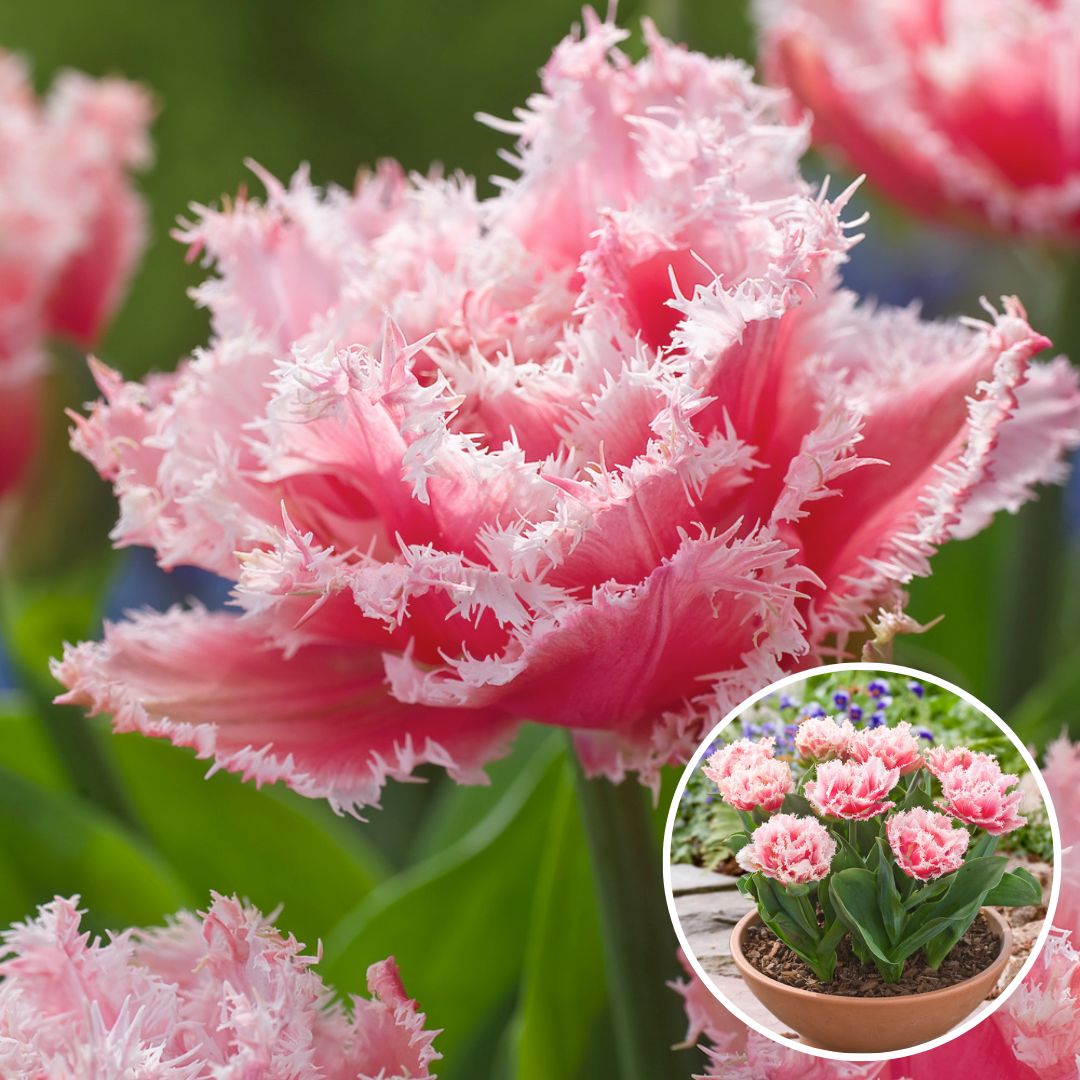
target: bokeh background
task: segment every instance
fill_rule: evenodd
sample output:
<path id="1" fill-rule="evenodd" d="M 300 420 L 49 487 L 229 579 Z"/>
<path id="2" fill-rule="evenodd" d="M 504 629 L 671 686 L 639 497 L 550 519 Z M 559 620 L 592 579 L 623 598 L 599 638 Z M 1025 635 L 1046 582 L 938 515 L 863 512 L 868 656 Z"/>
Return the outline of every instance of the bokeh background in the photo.
<path id="1" fill-rule="evenodd" d="M 0 926 L 57 893 L 81 892 L 96 929 L 157 921 L 180 906 L 204 906 L 210 888 L 238 892 L 268 910 L 283 903 L 279 924 L 310 944 L 324 940 L 326 977 L 345 991 L 360 989 L 367 964 L 392 952 L 440 1036 L 444 1078 L 614 1076 L 593 884 L 560 736 L 527 729 L 510 758 L 492 767 L 493 789 L 463 789 L 435 776 L 427 785 L 394 785 L 366 825 L 336 818 L 324 806 L 206 772 L 188 753 L 133 736 L 110 737 L 105 726 L 53 705 L 47 662 L 67 640 L 97 637 L 102 617 L 145 604 L 160 608 L 196 595 L 213 605 L 225 599 L 220 582 L 185 570 L 164 576 L 140 551 L 113 553 L 107 539 L 116 504 L 86 463 L 67 450 L 64 411 L 95 396 L 80 355 L 57 348 L 50 378 L 50 429 L 5 564 L 0 605 L 4 621 L 0 711 Z M 473 120 L 477 110 L 507 117 L 537 86 L 536 71 L 581 12 L 572 0 L 519 4 L 506 0 L 257 2 L 39 0 L 0 5 L 0 44 L 29 58 L 40 91 L 63 66 L 139 79 L 152 89 L 161 107 L 153 132 L 157 163 L 140 181 L 152 213 L 152 238 L 142 269 L 98 353 L 128 377 L 165 369 L 207 338 L 207 321 L 185 294 L 205 273 L 168 234 L 188 205 L 259 186 L 243 163 L 249 157 L 283 178 L 306 160 L 317 183 L 350 185 L 358 169 L 390 156 L 419 171 L 437 163 L 485 178 L 503 168 L 496 153 L 507 139 Z M 1025 738 L 1040 746 L 1070 721 L 1080 689 L 1080 645 L 1068 612 L 1043 615 L 1035 585 L 1048 568 L 1019 560 L 1024 520 L 1005 519 L 973 541 L 953 545 L 936 560 L 934 579 L 916 584 L 910 613 L 922 621 L 947 615 L 931 633 L 899 643 L 895 658 L 954 679 L 1003 712 Z M 930 314 L 978 313 L 977 296 L 1019 292 L 1036 327 L 1049 328 L 1060 304 L 1052 255 L 918 225 L 864 188 L 855 206 L 872 212 L 867 239 L 853 254 L 846 279 L 857 291 L 895 303 L 920 302 Z M 753 57 L 753 40 L 742 0 L 623 1 L 618 16 L 629 27 L 648 13 L 664 33 L 709 53 Z M 850 180 L 830 165 L 811 159 L 807 175 Z M 657 801 L 657 833 L 676 777 L 671 775 Z M 685 1050 L 680 1074 L 690 1076 L 701 1057 Z M 1031 619 L 1046 627 L 1033 657 Z"/>

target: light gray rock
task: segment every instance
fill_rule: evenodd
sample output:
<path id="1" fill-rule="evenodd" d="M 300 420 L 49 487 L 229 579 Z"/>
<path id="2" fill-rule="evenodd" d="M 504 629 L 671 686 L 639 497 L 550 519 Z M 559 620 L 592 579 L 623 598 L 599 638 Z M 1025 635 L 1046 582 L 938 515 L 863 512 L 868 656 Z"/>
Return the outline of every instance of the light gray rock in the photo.
<path id="1" fill-rule="evenodd" d="M 732 890 L 736 888 L 736 879 L 730 875 L 722 874 L 688 864 L 671 864 L 671 879 L 673 895 L 677 897 L 690 894 Z"/>

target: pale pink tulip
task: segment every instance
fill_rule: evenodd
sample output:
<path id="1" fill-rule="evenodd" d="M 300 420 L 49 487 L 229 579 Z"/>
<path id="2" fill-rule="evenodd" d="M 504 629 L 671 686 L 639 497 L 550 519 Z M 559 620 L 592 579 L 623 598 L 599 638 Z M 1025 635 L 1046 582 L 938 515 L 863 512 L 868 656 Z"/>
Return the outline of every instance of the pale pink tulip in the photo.
<path id="1" fill-rule="evenodd" d="M 0 396 L 4 404 L 4 418 L 0 425 L 0 496 L 20 480 L 34 449 L 39 429 L 39 385 L 49 336 L 57 333 L 85 346 L 94 341 L 118 303 L 145 239 L 144 209 L 129 180 L 128 170 L 146 165 L 150 155 L 146 132 L 152 112 L 147 95 L 134 85 L 114 79 L 97 81 L 70 71 L 59 76 L 44 102 L 37 101 L 27 70 L 19 59 L 0 50 Z"/>
<path id="2" fill-rule="evenodd" d="M 819 763 L 815 771 L 815 779 L 805 783 L 804 793 L 813 806 L 823 814 L 850 820 L 865 820 L 885 812 L 896 804 L 885 799 L 898 782 L 900 773 L 898 768 L 889 768 L 878 758 L 872 757 L 863 762 L 831 760 Z"/>
<path id="3" fill-rule="evenodd" d="M 911 725 L 905 721 L 894 725 L 863 729 L 855 733 L 850 742 L 848 753 L 853 760 L 863 762 L 878 757 L 888 769 L 898 769 L 901 775 L 908 775 L 924 765 L 919 739 L 913 734 Z"/>
<path id="4" fill-rule="evenodd" d="M 335 1003 L 330 989 L 311 968 L 317 959 L 302 954 L 302 944 L 276 931 L 258 911 L 216 894 L 206 914 L 182 913 L 165 929 L 125 930 L 102 941 L 81 930 L 77 899 L 58 899 L 40 908 L 36 919 L 15 926 L 3 935 L 0 951 L 0 1071 L 5 1080 L 42 1080 L 65 1077 L 92 1077 L 96 1080 L 246 1080 L 318 1076 L 324 1080 L 378 1080 L 431 1076 L 429 1066 L 440 1056 L 431 1046 L 436 1033 L 424 1030 L 425 1017 L 405 993 L 393 958 L 371 966 L 367 973 L 370 1001 L 355 996 L 347 1006 Z"/>
<path id="5" fill-rule="evenodd" d="M 688 759 L 707 730 L 748 693 L 836 648 L 882 605 L 892 608 L 941 542 L 980 530 L 1000 507 L 1016 509 L 1037 479 L 1062 479 L 1061 453 L 1080 438 L 1080 395 L 1067 364 L 1028 365 L 1045 343 L 1012 299 L 985 324 L 924 324 L 914 312 L 861 307 L 837 283 L 850 241 L 839 218 L 848 195 L 830 202 L 798 175 L 806 130 L 780 121 L 781 94 L 756 86 L 744 64 L 708 59 L 665 42 L 647 25 L 648 56 L 633 64 L 617 48 L 625 32 L 588 14 L 585 36 L 564 40 L 542 73 L 543 89 L 510 125 L 520 176 L 502 181 L 499 197 L 480 202 L 467 178 L 410 178 L 386 165 L 350 191 L 318 192 L 301 171 L 287 189 L 268 176 L 266 205 L 242 198 L 225 211 L 198 209 L 182 238 L 217 263 L 220 274 L 196 293 L 213 317 L 214 341 L 171 374 L 133 385 L 98 367 L 104 400 L 79 422 L 73 442 L 114 485 L 121 504 L 116 543 L 152 545 L 162 566 L 195 563 L 233 580 L 241 615 L 175 611 L 109 626 L 103 643 L 72 647 L 55 669 L 70 702 L 113 714 L 115 726 L 170 738 L 258 781 L 281 780 L 347 810 L 376 800 L 382 783 L 428 761 L 475 781 L 525 718 L 572 729 L 587 773 L 656 781 L 661 764 Z"/>
<path id="6" fill-rule="evenodd" d="M 846 717 L 839 720 L 828 717 L 810 717 L 801 722 L 795 735 L 795 746 L 801 756 L 810 759 L 821 760 L 833 757 L 842 757 L 848 752 L 855 730 L 851 722 Z"/>
<path id="7" fill-rule="evenodd" d="M 927 749 L 924 754 L 924 762 L 929 771 L 939 780 L 947 773 L 957 768 L 966 769 L 979 760 L 984 759 L 990 761 L 994 760 L 990 755 L 974 752 L 965 747 L 951 747 L 938 746 Z"/>
<path id="8" fill-rule="evenodd" d="M 1016 775 L 1002 773 L 995 759 L 986 755 L 981 755 L 966 767 L 956 767 L 940 776 L 943 800 L 940 805 L 947 813 L 994 835 L 1001 835 L 1021 827 L 1027 822 L 1018 812 L 1024 793 L 1019 790 L 1009 791 L 1020 781 Z"/>
<path id="9" fill-rule="evenodd" d="M 1071 846 L 1080 843 L 1080 744 L 1073 744 L 1063 735 L 1047 746 L 1042 773 L 1048 788 L 1058 821 L 1063 846 Z"/>
<path id="10" fill-rule="evenodd" d="M 750 811 L 758 807 L 769 813 L 780 808 L 786 795 L 793 791 L 795 786 L 790 767 L 786 761 L 765 758 L 740 765 L 717 783 L 721 799 L 738 810 Z"/>
<path id="11" fill-rule="evenodd" d="M 704 1035 L 714 1047 L 733 1052 L 744 1046 L 747 1032 L 746 1026 L 715 997 L 693 970 L 680 948 L 677 958 L 689 978 L 672 982 L 668 985 L 682 997 L 688 1024 L 685 1045 L 696 1045 Z"/>
<path id="12" fill-rule="evenodd" d="M 836 852 L 836 843 L 822 824 L 815 818 L 788 814 L 776 814 L 753 831 L 750 842 L 736 853 L 737 863 L 748 873 L 759 872 L 783 884 L 807 884 L 820 880 L 829 874 L 831 862 Z"/>
<path id="13" fill-rule="evenodd" d="M 886 835 L 897 864 L 906 875 L 924 882 L 955 871 L 962 865 L 970 838 L 966 829 L 954 827 L 949 817 L 920 807 L 890 815 L 886 823 Z"/>
<path id="14" fill-rule="evenodd" d="M 835 0 L 757 0 L 765 68 L 770 77 L 788 87 L 813 114 L 815 137 L 837 149 L 891 196 L 919 214 L 1076 240 L 1080 232 L 1080 5 L 1074 0 L 867 0 L 854 5 Z"/>

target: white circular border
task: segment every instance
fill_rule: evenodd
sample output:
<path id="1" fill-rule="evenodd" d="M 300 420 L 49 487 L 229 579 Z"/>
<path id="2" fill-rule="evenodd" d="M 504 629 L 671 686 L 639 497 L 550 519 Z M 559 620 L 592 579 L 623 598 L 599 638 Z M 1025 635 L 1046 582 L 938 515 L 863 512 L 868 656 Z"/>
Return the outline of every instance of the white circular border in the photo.
<path id="1" fill-rule="evenodd" d="M 842 1061 L 888 1061 L 934 1049 L 964 1034 L 986 1019 L 1010 997 L 1030 971 L 1046 943 L 1059 898 L 1061 849 L 1056 811 L 1039 768 L 1016 734 L 995 712 L 964 689 L 942 678 L 914 668 L 887 663 L 858 662 L 819 666 L 784 677 L 754 693 L 729 712 L 707 735 L 687 765 L 678 783 L 668 812 L 663 839 L 663 879 L 668 911 L 681 948 L 693 971 L 718 1001 L 747 1026 L 777 1043 L 811 1056 Z M 935 684 L 969 703 L 997 725 L 1016 747 L 1029 768 L 1043 798 L 1052 834 L 1054 862 L 1050 896 L 1043 926 L 1025 963 L 1001 995 L 942 1036 L 903 1050 L 885 1053 L 844 1053 L 812 1047 L 785 1037 L 757 1022 L 726 998 L 716 987 L 689 946 L 681 926 L 672 892 L 670 854 L 675 817 L 690 777 L 714 739 L 747 708 L 780 689 L 815 676 L 844 671 L 888 672 Z"/>

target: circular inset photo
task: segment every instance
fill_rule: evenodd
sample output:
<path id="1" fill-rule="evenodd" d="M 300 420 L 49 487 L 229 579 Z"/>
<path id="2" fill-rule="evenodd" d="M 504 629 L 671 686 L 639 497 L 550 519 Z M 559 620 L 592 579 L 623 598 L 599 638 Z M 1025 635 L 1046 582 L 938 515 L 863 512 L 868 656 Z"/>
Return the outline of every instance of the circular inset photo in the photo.
<path id="1" fill-rule="evenodd" d="M 691 759 L 675 792 L 665 831 L 665 880 L 669 910 L 687 959 L 709 990 L 740 1019 L 766 1036 L 817 1056 L 870 1061 L 930 1049 L 970 1029 L 1003 1002 L 1025 976 L 1046 941 L 1057 896 L 1057 825 L 1047 789 L 1031 756 L 1006 724 L 964 690 L 928 674 L 888 663 L 827 666 L 784 679 L 750 697 L 713 730 Z"/>

